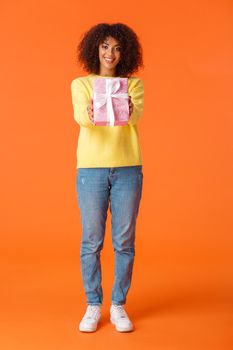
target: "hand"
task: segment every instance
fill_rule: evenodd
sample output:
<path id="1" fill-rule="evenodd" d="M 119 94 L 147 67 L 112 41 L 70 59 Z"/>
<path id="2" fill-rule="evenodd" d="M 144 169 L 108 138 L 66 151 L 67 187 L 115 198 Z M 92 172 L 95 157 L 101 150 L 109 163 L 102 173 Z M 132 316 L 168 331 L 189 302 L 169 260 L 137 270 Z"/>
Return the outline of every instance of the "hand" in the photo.
<path id="1" fill-rule="evenodd" d="M 134 105 L 131 100 L 131 96 L 129 96 L 129 117 L 131 115 L 133 111 Z"/>
<path id="2" fill-rule="evenodd" d="M 94 124 L 93 109 L 93 100 L 91 97 L 91 101 L 90 103 L 87 107 L 87 111 L 90 119 L 92 123 L 93 124 Z"/>

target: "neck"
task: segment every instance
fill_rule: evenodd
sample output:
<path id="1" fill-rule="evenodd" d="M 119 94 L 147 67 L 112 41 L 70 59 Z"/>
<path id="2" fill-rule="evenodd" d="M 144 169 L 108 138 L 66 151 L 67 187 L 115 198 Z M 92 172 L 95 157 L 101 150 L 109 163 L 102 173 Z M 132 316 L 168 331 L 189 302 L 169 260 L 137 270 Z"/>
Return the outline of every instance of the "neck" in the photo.
<path id="1" fill-rule="evenodd" d="M 115 77 L 116 75 L 115 69 L 113 70 L 107 70 L 107 71 L 103 69 L 100 69 L 99 73 L 97 74 L 105 77 Z"/>

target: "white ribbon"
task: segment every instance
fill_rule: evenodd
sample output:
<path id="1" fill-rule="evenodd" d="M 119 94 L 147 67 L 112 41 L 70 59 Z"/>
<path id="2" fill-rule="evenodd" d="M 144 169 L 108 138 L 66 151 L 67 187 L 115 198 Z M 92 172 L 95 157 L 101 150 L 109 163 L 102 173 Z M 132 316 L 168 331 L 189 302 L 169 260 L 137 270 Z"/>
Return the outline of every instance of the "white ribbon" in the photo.
<path id="1" fill-rule="evenodd" d="M 109 79 L 105 79 L 106 83 L 106 93 L 104 93 L 94 92 L 95 104 L 96 108 L 98 109 L 105 105 L 106 104 L 107 113 L 107 117 L 108 117 L 110 122 L 109 126 L 114 126 L 114 122 L 115 120 L 113 106 L 112 101 L 112 97 L 129 99 L 128 98 L 128 93 L 117 93 L 120 87 L 120 81 L 117 79 L 111 79 L 107 78 Z"/>

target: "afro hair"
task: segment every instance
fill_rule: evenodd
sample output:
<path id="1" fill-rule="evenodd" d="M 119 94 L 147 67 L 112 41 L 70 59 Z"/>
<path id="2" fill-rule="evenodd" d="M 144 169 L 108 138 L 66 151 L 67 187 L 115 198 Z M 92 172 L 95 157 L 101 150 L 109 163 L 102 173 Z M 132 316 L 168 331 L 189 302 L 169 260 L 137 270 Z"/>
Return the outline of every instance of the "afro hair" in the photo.
<path id="1" fill-rule="evenodd" d="M 144 67 L 142 56 L 142 48 L 135 32 L 128 26 L 122 23 L 116 23 L 112 24 L 104 23 L 99 23 L 84 33 L 77 47 L 77 63 L 82 65 L 84 70 L 90 73 L 99 74 L 100 67 L 99 56 L 99 45 L 103 43 L 106 38 L 110 36 L 119 42 L 121 49 L 121 58 L 116 67 L 116 76 L 127 77 L 138 71 L 140 67 Z"/>

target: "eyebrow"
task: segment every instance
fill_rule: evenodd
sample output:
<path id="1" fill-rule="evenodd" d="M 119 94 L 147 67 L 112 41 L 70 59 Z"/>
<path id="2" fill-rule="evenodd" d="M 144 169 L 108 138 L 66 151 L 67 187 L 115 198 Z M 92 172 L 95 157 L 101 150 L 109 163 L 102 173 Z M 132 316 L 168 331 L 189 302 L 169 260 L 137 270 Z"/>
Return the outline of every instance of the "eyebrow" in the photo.
<path id="1" fill-rule="evenodd" d="M 113 45 L 116 46 L 120 46 L 120 44 L 115 44 L 117 45 Z M 108 43 L 104 41 L 105 44 L 110 45 Z"/>

